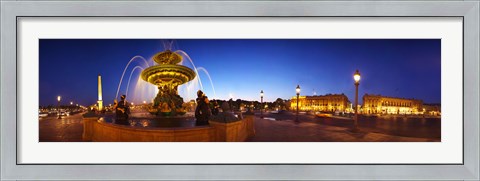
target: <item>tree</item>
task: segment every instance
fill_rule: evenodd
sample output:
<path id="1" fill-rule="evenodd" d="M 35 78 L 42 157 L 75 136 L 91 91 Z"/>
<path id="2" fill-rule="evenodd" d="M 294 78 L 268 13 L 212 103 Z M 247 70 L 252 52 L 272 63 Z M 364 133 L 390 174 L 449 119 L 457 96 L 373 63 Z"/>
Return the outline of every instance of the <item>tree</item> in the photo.
<path id="1" fill-rule="evenodd" d="M 235 107 L 236 109 L 240 109 L 241 103 L 242 105 L 242 100 L 241 99 L 237 99 L 235 102 Z"/>
<path id="2" fill-rule="evenodd" d="M 280 98 L 277 98 L 275 102 L 276 104 L 276 106 L 280 106 L 280 109 L 286 109 L 286 105 L 284 100 Z"/>

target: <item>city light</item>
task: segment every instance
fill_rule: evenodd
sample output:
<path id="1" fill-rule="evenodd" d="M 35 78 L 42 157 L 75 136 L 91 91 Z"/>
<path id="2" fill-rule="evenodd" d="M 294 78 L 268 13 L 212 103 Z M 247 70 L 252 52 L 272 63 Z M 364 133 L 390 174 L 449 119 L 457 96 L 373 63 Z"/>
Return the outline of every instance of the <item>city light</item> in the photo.
<path id="1" fill-rule="evenodd" d="M 297 99 L 296 100 L 297 104 L 296 113 L 296 118 L 295 122 L 297 122 L 298 124 L 299 120 L 298 122 L 299 107 L 299 98 L 300 92 L 301 90 L 299 85 L 297 85 L 296 90 Z"/>
<path id="2" fill-rule="evenodd" d="M 60 105 L 61 97 L 62 96 L 57 96 L 57 107 L 58 111 L 57 109 L 57 115 L 58 115 L 57 119 L 61 119 Z"/>
<path id="3" fill-rule="evenodd" d="M 358 70 L 355 71 L 357 72 L 355 72 L 353 77 L 354 77 L 355 82 L 358 83 L 359 82 L 361 77 L 360 78 L 360 74 Z"/>
<path id="4" fill-rule="evenodd" d="M 360 78 L 360 74 L 358 70 L 357 69 L 353 76 L 355 83 L 354 82 L 355 88 L 355 111 L 354 126 L 352 130 L 353 131 L 358 131 L 358 90 Z"/>
<path id="5" fill-rule="evenodd" d="M 261 99 L 261 105 L 263 105 L 263 99 L 264 93 L 262 89 L 260 93 Z M 260 107 L 261 114 L 261 118 L 263 118 L 263 106 Z"/>

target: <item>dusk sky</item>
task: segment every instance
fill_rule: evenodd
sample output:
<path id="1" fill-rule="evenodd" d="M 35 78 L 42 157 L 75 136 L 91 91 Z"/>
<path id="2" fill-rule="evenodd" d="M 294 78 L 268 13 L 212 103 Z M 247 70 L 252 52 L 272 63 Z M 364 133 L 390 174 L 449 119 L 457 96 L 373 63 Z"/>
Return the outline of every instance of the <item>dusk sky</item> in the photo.
<path id="1" fill-rule="evenodd" d="M 301 95 L 322 95 L 330 93 L 337 94 L 344 93 L 353 103 L 355 90 L 353 75 L 356 69 L 360 70 L 361 78 L 359 89 L 359 102 L 365 94 L 380 94 L 385 96 L 420 99 L 427 103 L 441 103 L 441 40 L 437 39 L 394 39 L 390 40 L 358 39 L 212 39 L 174 39 L 172 51 L 183 50 L 190 56 L 196 67 L 203 67 L 209 72 L 215 88 L 216 96 L 214 94 L 207 76 L 203 71 L 199 73 L 203 86 L 203 90 L 210 99 L 239 99 L 260 101 L 260 90 L 265 91 L 264 101 L 273 101 L 278 98 L 289 99 L 295 95 L 295 87 L 299 84 L 301 88 Z M 103 100 L 106 105 L 113 102 L 123 70 L 131 58 L 137 55 L 150 59 L 156 53 L 165 49 L 165 40 L 154 39 L 150 40 L 122 39 L 41 39 L 40 44 L 40 68 L 39 93 L 41 106 L 56 105 L 56 96 L 61 95 L 63 105 L 71 101 L 84 105 L 90 105 L 97 102 L 97 75 L 102 74 L 103 92 Z M 127 70 L 119 94 L 125 94 L 127 81 L 131 71 L 137 65 L 142 65 L 141 61 L 134 61 Z M 137 71 L 133 73 L 138 77 L 140 71 Z M 132 85 L 129 89 L 135 94 Z M 196 90 L 190 93 L 195 94 Z"/>

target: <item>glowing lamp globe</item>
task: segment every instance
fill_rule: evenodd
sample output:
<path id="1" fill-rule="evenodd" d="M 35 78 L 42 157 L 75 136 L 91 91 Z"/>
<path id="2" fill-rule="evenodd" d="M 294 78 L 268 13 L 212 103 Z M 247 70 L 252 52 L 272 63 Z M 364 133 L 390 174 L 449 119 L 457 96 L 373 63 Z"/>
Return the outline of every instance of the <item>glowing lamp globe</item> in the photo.
<path id="1" fill-rule="evenodd" d="M 361 78 L 360 74 L 358 70 L 355 71 L 357 72 L 355 72 L 353 77 L 356 83 L 358 83 L 359 82 Z"/>

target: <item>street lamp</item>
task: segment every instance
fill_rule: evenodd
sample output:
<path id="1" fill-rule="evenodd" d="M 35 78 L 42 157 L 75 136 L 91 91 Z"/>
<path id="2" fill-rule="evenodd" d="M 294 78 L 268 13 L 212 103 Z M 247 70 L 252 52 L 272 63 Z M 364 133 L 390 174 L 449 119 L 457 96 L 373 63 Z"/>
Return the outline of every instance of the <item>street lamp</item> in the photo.
<path id="1" fill-rule="evenodd" d="M 357 69 L 353 76 L 355 83 L 354 82 L 355 88 L 355 115 L 353 131 L 357 131 L 358 129 L 358 90 L 359 82 L 361 77 L 359 72 Z"/>
<path id="2" fill-rule="evenodd" d="M 297 101 L 296 116 L 296 122 L 298 122 L 299 107 L 299 98 L 300 92 L 301 90 L 299 85 L 297 85 L 296 90 L 297 100 L 295 101 Z"/>
<path id="3" fill-rule="evenodd" d="M 261 113 L 261 118 L 263 118 L 263 99 L 264 93 L 262 89 L 260 93 L 261 99 L 261 107 L 260 105 Z"/>
<path id="4" fill-rule="evenodd" d="M 57 107 L 58 111 L 57 109 L 58 115 L 58 119 L 61 119 L 60 110 L 60 106 L 61 96 L 57 96 Z"/>

